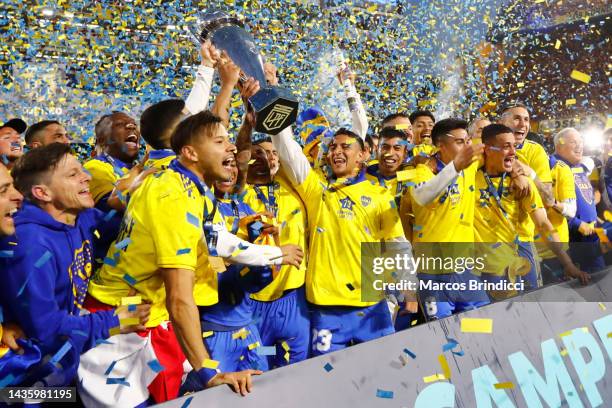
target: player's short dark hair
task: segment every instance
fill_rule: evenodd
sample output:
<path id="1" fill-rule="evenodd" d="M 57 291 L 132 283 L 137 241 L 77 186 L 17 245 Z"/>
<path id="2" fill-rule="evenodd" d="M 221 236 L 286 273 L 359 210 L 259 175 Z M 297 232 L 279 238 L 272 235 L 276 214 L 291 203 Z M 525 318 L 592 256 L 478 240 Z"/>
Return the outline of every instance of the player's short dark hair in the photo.
<path id="1" fill-rule="evenodd" d="M 31 200 L 33 199 L 31 191 L 32 187 L 45 181 L 45 177 L 56 168 L 59 162 L 67 155 L 71 154 L 71 148 L 69 144 L 57 143 L 51 143 L 51 144 L 35 149 L 29 151 L 17 160 L 12 170 L 12 176 L 14 180 L 14 186 L 25 197 Z"/>
<path id="2" fill-rule="evenodd" d="M 168 99 L 149 106 L 142 114 L 140 118 L 140 132 L 145 142 L 155 149 L 164 149 L 168 147 L 163 140 L 172 127 L 180 120 L 185 103 L 182 99 Z"/>
<path id="3" fill-rule="evenodd" d="M 433 145 L 436 145 L 443 137 L 451 131 L 457 129 L 463 129 L 467 130 L 468 123 L 465 120 L 456 118 L 448 118 L 436 122 L 432 130 L 431 135 Z"/>
<path id="4" fill-rule="evenodd" d="M 396 113 L 390 114 L 385 117 L 382 121 L 381 124 L 381 128 L 384 128 L 386 123 L 387 123 L 398 118 L 405 118 L 410 120 L 410 116 L 406 113 L 402 112 L 398 112 Z"/>
<path id="5" fill-rule="evenodd" d="M 409 119 L 412 125 L 414 123 L 418 117 L 426 116 L 432 119 L 432 120 L 435 124 L 435 118 L 432 112 L 431 112 L 427 110 L 418 110 L 413 112 L 409 115 Z"/>
<path id="6" fill-rule="evenodd" d="M 389 128 L 384 128 L 379 132 L 378 136 L 381 140 L 386 139 L 399 138 L 403 140 L 404 140 L 408 139 L 406 133 L 401 130 L 395 129 L 396 128 L 387 127 Z"/>
<path id="7" fill-rule="evenodd" d="M 272 141 L 271 137 L 267 136 L 265 137 L 259 138 L 252 142 L 252 145 L 260 145 L 258 144 L 269 142 L 267 143 L 272 143 Z"/>
<path id="8" fill-rule="evenodd" d="M 179 155 L 183 147 L 192 143 L 199 136 L 201 131 L 207 131 L 211 132 L 215 125 L 222 123 L 221 119 L 210 111 L 206 110 L 189 117 L 180 122 L 171 136 L 171 147 L 174 152 Z"/>
<path id="9" fill-rule="evenodd" d="M 364 140 L 358 135 L 354 132 L 346 128 L 339 128 L 334 134 L 332 138 L 332 140 L 336 138 L 337 136 L 341 135 L 345 135 L 355 139 L 358 143 L 362 152 L 365 148 Z"/>
<path id="10" fill-rule="evenodd" d="M 507 133 L 513 134 L 513 130 L 504 125 L 500 124 L 491 124 L 483 128 L 482 135 L 482 142 L 487 145 L 491 145 L 494 142 L 497 135 Z"/>
<path id="11" fill-rule="evenodd" d="M 61 124 L 56 120 L 44 120 L 31 125 L 27 128 L 25 135 L 25 141 L 28 146 L 38 137 L 40 132 L 50 125 L 55 124 Z"/>
<path id="12" fill-rule="evenodd" d="M 374 150 L 374 142 L 373 138 L 371 134 L 367 134 L 365 138 L 365 145 L 363 146 L 367 145 L 370 150 Z"/>
<path id="13" fill-rule="evenodd" d="M 518 107 L 523 108 L 529 112 L 529 109 L 524 103 L 516 101 L 514 102 L 508 102 L 501 105 L 500 108 L 497 113 L 498 113 L 498 118 L 500 118 L 509 110 Z"/>

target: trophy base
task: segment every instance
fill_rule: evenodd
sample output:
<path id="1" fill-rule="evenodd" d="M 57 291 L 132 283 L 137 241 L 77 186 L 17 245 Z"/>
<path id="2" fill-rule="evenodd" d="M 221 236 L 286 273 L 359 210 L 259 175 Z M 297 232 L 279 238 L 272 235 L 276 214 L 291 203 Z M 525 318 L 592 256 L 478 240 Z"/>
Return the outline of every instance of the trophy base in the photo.
<path id="1" fill-rule="evenodd" d="M 249 99 L 249 100 L 256 113 L 256 123 L 255 130 L 258 132 L 275 135 L 296 121 L 299 103 L 295 97 L 286 89 L 278 87 L 264 87 Z"/>

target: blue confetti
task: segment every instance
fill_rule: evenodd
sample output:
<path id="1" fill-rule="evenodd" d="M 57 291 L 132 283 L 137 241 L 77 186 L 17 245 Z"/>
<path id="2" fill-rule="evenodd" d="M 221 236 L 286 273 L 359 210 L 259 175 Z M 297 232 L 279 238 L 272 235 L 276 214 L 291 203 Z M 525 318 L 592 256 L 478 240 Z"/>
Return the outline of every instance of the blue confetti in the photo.
<path id="1" fill-rule="evenodd" d="M 181 408 L 187 408 L 190 404 L 193 399 L 193 396 L 192 396 L 188 398 L 187 398 L 183 404 L 182 404 Z"/>
<path id="2" fill-rule="evenodd" d="M 117 362 L 118 361 L 112 361 L 112 362 L 106 370 L 104 374 L 106 376 L 108 376 L 112 371 Z"/>
<path id="3" fill-rule="evenodd" d="M 125 281 L 130 285 L 132 286 L 136 284 L 137 283 L 136 279 L 129 275 L 130 274 L 126 274 L 128 273 L 124 274 L 123 279 Z"/>
<path id="4" fill-rule="evenodd" d="M 413 352 L 406 348 L 404 348 L 403 351 L 405 353 L 411 357 L 412 359 L 416 359 L 416 354 L 413 353 Z"/>
<path id="5" fill-rule="evenodd" d="M 39 268 L 42 266 L 53 256 L 51 252 L 47 250 L 35 263 L 34 266 L 35 268 Z"/>
<path id="6" fill-rule="evenodd" d="M 239 249 L 242 250 L 247 250 L 245 249 L 249 248 L 249 246 L 245 244 L 241 243 L 239 243 L 238 246 Z"/>
<path id="7" fill-rule="evenodd" d="M 184 248 L 177 250 L 176 256 L 177 255 L 181 255 L 188 254 L 192 251 L 191 250 L 190 248 Z"/>
<path id="8" fill-rule="evenodd" d="M 423 228 L 423 226 L 421 225 L 414 225 L 413 230 L 416 231 L 421 231 Z"/>
<path id="9" fill-rule="evenodd" d="M 117 263 L 113 258 L 105 257 L 103 263 L 112 267 L 114 267 L 118 264 Z"/>
<path id="10" fill-rule="evenodd" d="M 267 356 L 275 356 L 276 354 L 276 347 L 274 346 L 261 346 L 256 349 L 256 351 L 258 355 Z"/>
<path id="11" fill-rule="evenodd" d="M 380 398 L 392 399 L 394 395 L 393 391 L 389 391 L 378 389 L 377 390 L 376 395 L 379 399 Z"/>
<path id="12" fill-rule="evenodd" d="M 0 380 L 0 388 L 3 388 L 9 385 L 13 382 L 15 378 L 13 374 L 10 374 Z"/>
<path id="13" fill-rule="evenodd" d="M 128 311 L 132 312 L 136 311 L 136 306 L 138 306 L 134 304 L 130 304 L 129 306 L 128 304 Z"/>
<path id="14" fill-rule="evenodd" d="M 62 347 L 56 353 L 51 359 L 49 362 L 53 365 L 54 365 L 60 361 L 68 351 L 72 348 L 72 344 L 68 341 L 66 341 Z"/>
<path id="15" fill-rule="evenodd" d="M 324 367 L 324 369 L 328 372 L 329 372 L 334 369 L 332 365 L 330 363 L 326 363 Z"/>
<path id="16" fill-rule="evenodd" d="M 200 228 L 200 223 L 198 217 L 197 217 L 192 214 L 188 212 L 187 212 L 186 216 L 188 222 L 198 228 Z"/>
<path id="17" fill-rule="evenodd" d="M 131 239 L 128 237 L 119 242 L 115 244 L 115 248 L 119 250 L 120 250 L 126 247 L 131 243 Z"/>
<path id="18" fill-rule="evenodd" d="M 453 339 L 448 339 L 448 343 L 443 346 L 442 348 L 443 352 L 445 352 L 454 349 L 459 343 Z"/>
<path id="19" fill-rule="evenodd" d="M 114 384 L 127 386 L 129 387 L 130 386 L 129 382 L 125 381 L 125 377 L 120 377 L 122 378 L 107 378 L 106 384 Z"/>
<path id="20" fill-rule="evenodd" d="M 456 352 L 452 351 L 452 354 L 459 356 L 464 356 L 464 354 L 465 354 L 463 350 Z"/>
<path id="21" fill-rule="evenodd" d="M 0 258 L 10 258 L 14 256 L 14 251 L 10 250 L 3 250 L 1 251 L 0 252 Z"/>
<path id="22" fill-rule="evenodd" d="M 157 373 L 158 373 L 165 370 L 165 368 L 162 364 L 161 366 L 160 362 L 156 359 L 149 361 L 147 364 L 151 369 Z"/>
<path id="23" fill-rule="evenodd" d="M 104 221 L 108 221 L 112 219 L 117 212 L 117 211 L 113 209 L 114 210 L 109 211 L 105 217 L 104 216 Z"/>

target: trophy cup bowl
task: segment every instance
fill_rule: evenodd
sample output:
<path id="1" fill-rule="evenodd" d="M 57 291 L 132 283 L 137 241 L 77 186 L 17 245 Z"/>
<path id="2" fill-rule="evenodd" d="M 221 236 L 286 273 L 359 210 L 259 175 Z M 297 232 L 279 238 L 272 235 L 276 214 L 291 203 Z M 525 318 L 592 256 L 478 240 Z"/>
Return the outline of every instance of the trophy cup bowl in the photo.
<path id="1" fill-rule="evenodd" d="M 256 122 L 255 131 L 275 135 L 296 121 L 298 108 L 298 101 L 289 90 L 281 87 L 267 85 L 263 67 L 263 59 L 257 48 L 251 35 L 244 29 L 241 21 L 221 11 L 211 11 L 203 13 L 196 18 L 196 24 L 192 33 L 196 44 L 200 44 L 209 39 L 217 49 L 225 51 L 237 66 L 249 77 L 255 78 L 259 82 L 261 89 L 248 100 L 255 111 L 256 115 Z"/>

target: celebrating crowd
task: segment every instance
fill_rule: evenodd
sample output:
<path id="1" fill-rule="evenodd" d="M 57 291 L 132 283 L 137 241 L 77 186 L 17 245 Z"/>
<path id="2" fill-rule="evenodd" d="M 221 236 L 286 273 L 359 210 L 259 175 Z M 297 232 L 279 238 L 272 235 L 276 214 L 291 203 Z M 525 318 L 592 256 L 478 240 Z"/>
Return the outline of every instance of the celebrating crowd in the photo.
<path id="1" fill-rule="evenodd" d="M 570 278 L 587 285 L 591 274 L 605 268 L 607 233 L 612 215 L 612 168 L 607 156 L 612 150 L 612 131 L 606 131 L 603 158 L 583 157 L 583 136 L 574 128 L 563 129 L 554 136 L 555 153 L 549 156 L 541 145 L 529 139 L 530 110 L 521 103 L 501 103 L 496 118 L 435 118 L 431 111 L 395 112 L 377 122 L 377 134 L 370 134 L 366 110 L 355 88 L 355 76 L 344 69 L 338 72 L 352 115 L 351 128 L 331 129 L 321 109 L 302 107 L 296 124 L 273 136 L 253 132 L 257 118 L 248 101 L 264 84 L 242 76 L 238 66 L 208 42 L 200 50 L 202 59 L 187 100 L 167 99 L 148 107 L 138 119 L 119 111 L 102 116 L 95 125 L 95 156 L 82 165 L 72 153 L 67 132 L 59 121 L 46 120 L 27 127 L 21 119 L 12 119 L 0 127 L 0 309 L 0 385 L 5 386 L 77 386 L 80 401 L 86 406 L 145 406 L 224 383 L 243 396 L 251 391 L 254 375 L 406 329 L 420 320 L 438 319 L 515 295 L 504 290 L 454 291 L 412 290 L 363 296 L 361 243 L 387 243 L 396 251 L 416 256 L 416 250 L 440 252 L 488 251 L 481 270 L 416 270 L 420 282 L 521 281 L 525 292 Z M 246 111 L 232 144 L 228 132 L 231 95 L 238 88 Z M 268 86 L 279 84 L 274 65 L 263 65 Z M 222 84 L 212 106 L 208 107 L 215 71 Z M 147 142 L 143 157 L 141 141 Z"/>

